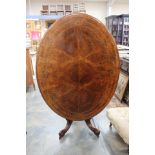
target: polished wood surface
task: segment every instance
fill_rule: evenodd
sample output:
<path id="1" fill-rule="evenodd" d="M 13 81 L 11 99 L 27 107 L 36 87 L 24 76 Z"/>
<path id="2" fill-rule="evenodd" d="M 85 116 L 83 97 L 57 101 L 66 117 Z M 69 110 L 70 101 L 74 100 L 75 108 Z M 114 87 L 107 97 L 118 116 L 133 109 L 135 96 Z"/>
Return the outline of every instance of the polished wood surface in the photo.
<path id="1" fill-rule="evenodd" d="M 119 58 L 117 48 L 115 43 L 112 37 L 107 30 L 103 24 L 94 18 L 88 15 L 84 14 L 75 14 L 66 16 L 56 21 L 49 29 L 42 40 L 37 55 L 37 79 L 40 91 L 44 99 L 51 109 L 61 116 L 69 120 L 86 120 L 91 118 L 100 112 L 109 102 L 115 91 L 118 79 L 119 73 Z"/>

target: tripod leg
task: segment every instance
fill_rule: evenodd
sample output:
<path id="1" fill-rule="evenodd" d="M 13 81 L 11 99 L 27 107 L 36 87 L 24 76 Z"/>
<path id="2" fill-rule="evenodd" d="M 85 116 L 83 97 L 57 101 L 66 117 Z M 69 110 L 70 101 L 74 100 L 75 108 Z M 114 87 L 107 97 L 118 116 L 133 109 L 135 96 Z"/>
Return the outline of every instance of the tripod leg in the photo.
<path id="1" fill-rule="evenodd" d="M 85 121 L 90 130 L 94 132 L 94 134 L 98 137 L 100 133 L 100 130 L 94 127 L 93 126 L 90 121 L 90 119 L 86 120 Z"/>
<path id="2" fill-rule="evenodd" d="M 62 129 L 59 133 L 59 139 L 61 139 L 69 129 L 73 121 L 69 120 L 67 120 L 67 123 L 64 129 Z"/>

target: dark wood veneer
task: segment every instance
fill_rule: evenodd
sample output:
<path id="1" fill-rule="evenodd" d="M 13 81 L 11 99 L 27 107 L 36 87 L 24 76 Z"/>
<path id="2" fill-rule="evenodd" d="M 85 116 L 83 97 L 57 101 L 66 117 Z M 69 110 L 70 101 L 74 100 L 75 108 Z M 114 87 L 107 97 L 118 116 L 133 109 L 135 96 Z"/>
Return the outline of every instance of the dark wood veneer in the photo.
<path id="1" fill-rule="evenodd" d="M 69 120 L 70 120 L 69 125 L 71 125 L 71 121 L 80 120 L 88 120 L 100 112 L 109 102 L 114 93 L 117 84 L 120 67 L 119 64 L 119 58 L 117 48 L 115 43 L 112 37 L 109 33 L 106 28 L 101 22 L 90 16 L 86 14 L 75 14 L 66 16 L 56 21 L 49 29 L 42 40 L 40 44 L 39 50 L 37 54 L 37 79 L 40 90 L 42 95 L 44 99 L 51 109 L 61 116 Z M 94 131 L 89 121 L 86 121 L 88 125 Z"/>

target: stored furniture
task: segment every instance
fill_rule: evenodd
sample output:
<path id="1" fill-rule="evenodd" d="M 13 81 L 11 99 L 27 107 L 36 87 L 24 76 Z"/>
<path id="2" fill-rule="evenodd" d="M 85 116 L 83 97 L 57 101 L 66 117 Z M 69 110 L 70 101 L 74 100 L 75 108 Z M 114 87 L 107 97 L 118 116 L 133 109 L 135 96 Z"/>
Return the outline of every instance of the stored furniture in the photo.
<path id="1" fill-rule="evenodd" d="M 34 70 L 33 69 L 32 62 L 29 50 L 29 48 L 27 48 L 26 51 L 26 89 L 31 86 L 33 86 L 34 90 L 35 89 L 35 85 L 33 79 Z"/>
<path id="2" fill-rule="evenodd" d="M 106 25 L 109 31 L 113 36 L 117 44 L 128 46 L 129 46 L 129 15 L 127 14 L 123 14 L 121 15 L 114 15 L 106 17 Z"/>
<path id="3" fill-rule="evenodd" d="M 49 7 L 49 11 L 50 15 L 57 15 L 57 11 L 56 6 L 55 4 L 50 4 Z"/>
<path id="4" fill-rule="evenodd" d="M 42 5 L 41 15 L 48 15 L 49 13 L 49 6 L 47 5 Z"/>
<path id="5" fill-rule="evenodd" d="M 122 45 L 117 45 L 119 53 L 120 60 L 120 64 L 121 70 L 126 76 L 129 76 L 129 47 Z M 126 86 L 125 90 L 123 94 L 123 96 L 121 100 L 121 102 L 125 102 L 125 103 L 129 104 L 129 79 L 128 82 Z"/>
<path id="6" fill-rule="evenodd" d="M 73 13 L 86 13 L 85 4 L 85 2 L 78 2 L 74 3 L 70 2 L 66 3 L 62 2 L 63 3 L 51 2 L 53 3 L 48 2 L 50 3 L 46 3 L 42 5 L 41 12 L 40 10 L 41 15 L 58 15 L 60 16 L 69 15 Z"/>
<path id="7" fill-rule="evenodd" d="M 122 138 L 126 144 L 129 144 L 129 108 L 127 107 L 118 107 L 116 108 L 110 108 L 107 112 L 107 116 L 110 122 L 110 127 L 112 127 L 112 125 L 113 125 L 115 129 L 116 129 L 118 133 Z"/>
<path id="8" fill-rule="evenodd" d="M 117 82 L 117 87 L 115 92 L 115 96 L 122 102 L 123 101 L 125 92 L 127 88 L 129 82 L 129 78 L 128 75 L 121 70 L 119 77 L 118 84 Z"/>
<path id="9" fill-rule="evenodd" d="M 71 5 L 65 5 L 65 15 L 68 15 L 72 13 Z"/>

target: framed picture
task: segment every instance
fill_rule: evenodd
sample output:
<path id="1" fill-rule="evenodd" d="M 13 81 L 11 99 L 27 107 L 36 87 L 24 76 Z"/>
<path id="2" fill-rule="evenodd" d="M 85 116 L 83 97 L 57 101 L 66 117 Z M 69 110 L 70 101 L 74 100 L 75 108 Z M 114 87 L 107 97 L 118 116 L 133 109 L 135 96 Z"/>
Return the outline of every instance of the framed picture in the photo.
<path id="1" fill-rule="evenodd" d="M 124 93 L 128 83 L 129 78 L 128 75 L 122 72 L 120 72 L 119 78 L 117 86 L 115 93 L 115 96 L 121 101 L 123 97 Z"/>

